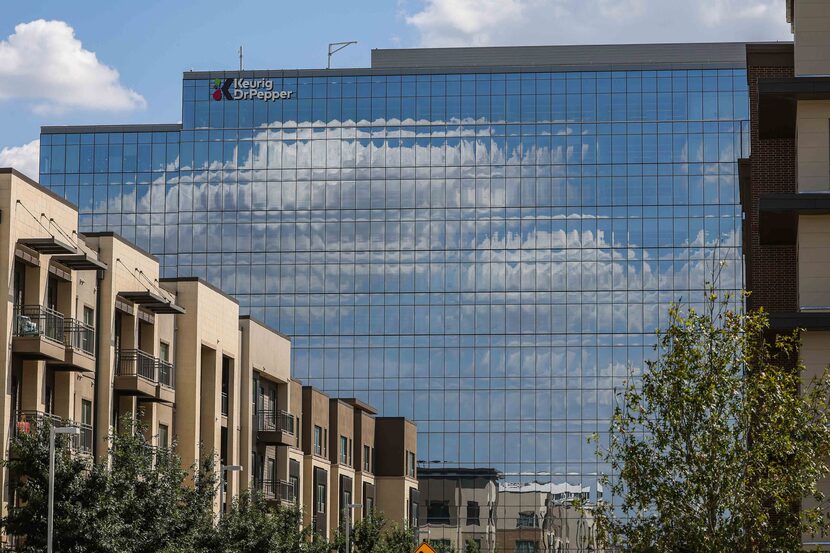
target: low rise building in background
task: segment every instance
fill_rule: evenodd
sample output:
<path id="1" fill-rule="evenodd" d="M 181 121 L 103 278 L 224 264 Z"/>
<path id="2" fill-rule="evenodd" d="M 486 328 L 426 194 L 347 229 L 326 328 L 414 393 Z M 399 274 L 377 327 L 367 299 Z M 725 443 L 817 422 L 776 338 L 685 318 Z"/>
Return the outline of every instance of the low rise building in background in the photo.
<path id="1" fill-rule="evenodd" d="M 242 490 L 254 489 L 275 505 L 297 505 L 304 511 L 304 521 L 328 538 L 349 517 L 357 521 L 375 507 L 395 522 L 417 526 L 417 505 L 416 427 L 404 419 L 375 418 L 376 409 L 355 399 L 334 399 L 291 378 L 291 339 L 248 316 L 240 316 L 238 301 L 197 277 L 160 278 L 158 259 L 113 232 L 78 233 L 78 212 L 74 205 L 11 169 L 0 169 L 0 268 L 10 284 L 6 308 L 0 311 L 0 403 L 5 423 L 0 428 L 2 459 L 8 456 L 10 439 L 44 422 L 80 427 L 81 433 L 70 443 L 74 453 L 102 462 L 108 454 L 108 437 L 128 416 L 141 422 L 149 447 L 175 448 L 186 468 L 211 455 L 217 467 L 240 464 L 242 472 L 228 472 L 224 507 L 217 492 L 215 509 L 225 509 Z M 7 470 L 0 472 L 3 514 L 17 502 Z"/>
<path id="2" fill-rule="evenodd" d="M 436 547 L 452 548 L 460 552 L 467 551 L 468 545 L 473 541 L 482 553 L 510 552 L 525 553 L 541 552 L 598 551 L 593 513 L 596 506 L 590 499 L 591 489 L 570 484 L 539 483 L 517 484 L 505 480 L 504 475 L 493 468 L 421 468 L 419 475 L 420 490 L 424 499 L 421 508 L 425 515 L 421 518 L 420 539 L 428 541 Z"/>

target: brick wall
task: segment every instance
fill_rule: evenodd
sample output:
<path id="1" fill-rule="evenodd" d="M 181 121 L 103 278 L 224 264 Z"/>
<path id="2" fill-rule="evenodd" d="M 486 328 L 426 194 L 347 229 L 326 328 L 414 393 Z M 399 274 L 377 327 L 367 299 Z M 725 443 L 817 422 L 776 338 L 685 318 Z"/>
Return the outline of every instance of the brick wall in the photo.
<path id="1" fill-rule="evenodd" d="M 751 125 L 751 194 L 750 205 L 744 208 L 749 227 L 748 242 L 744 246 L 747 261 L 746 272 L 746 286 L 752 293 L 748 301 L 748 308 L 753 309 L 763 306 L 769 313 L 798 311 L 797 274 L 797 246 L 762 246 L 759 242 L 758 207 L 760 197 L 772 193 L 792 193 L 797 191 L 796 178 L 796 149 L 795 138 L 760 139 L 758 129 L 758 95 L 757 84 L 759 79 L 782 78 L 791 78 L 795 75 L 792 67 L 766 67 L 749 65 L 748 70 Z"/>

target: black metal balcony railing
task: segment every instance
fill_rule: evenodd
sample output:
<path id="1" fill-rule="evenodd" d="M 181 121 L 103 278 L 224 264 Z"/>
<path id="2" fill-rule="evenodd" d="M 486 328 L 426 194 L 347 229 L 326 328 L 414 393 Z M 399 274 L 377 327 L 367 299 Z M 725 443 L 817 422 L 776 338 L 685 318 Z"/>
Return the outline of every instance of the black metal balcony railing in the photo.
<path id="1" fill-rule="evenodd" d="M 91 425 L 70 420 L 64 419 L 56 415 L 39 411 L 32 411 L 18 411 L 14 431 L 15 435 L 30 433 L 34 431 L 38 425 L 45 424 L 50 424 L 56 427 L 76 427 L 80 429 L 80 434 L 74 435 L 69 435 L 71 449 L 77 452 L 87 454 L 91 454 L 93 449 L 93 434 Z"/>
<path id="2" fill-rule="evenodd" d="M 175 372 L 172 363 L 158 359 L 157 362 L 157 367 L 158 381 L 160 385 L 173 389 L 175 386 Z"/>
<path id="3" fill-rule="evenodd" d="M 137 349 L 122 350 L 119 356 L 116 371 L 116 376 L 138 376 L 151 382 L 160 384 L 171 389 L 175 387 L 175 372 L 173 364 L 154 357 L 147 353 Z"/>
<path id="4" fill-rule="evenodd" d="M 229 396 L 228 392 L 223 391 L 221 394 L 221 415 L 228 416 L 229 410 Z"/>
<path id="5" fill-rule="evenodd" d="M 295 501 L 296 497 L 292 483 L 280 480 L 256 480 L 254 486 L 257 491 L 261 492 L 266 499 L 281 501 Z"/>
<path id="6" fill-rule="evenodd" d="M 257 430 L 263 432 L 281 431 L 293 435 L 295 431 L 295 419 L 293 415 L 287 412 L 280 410 L 262 410 L 257 413 Z"/>
<path id="7" fill-rule="evenodd" d="M 40 305 L 17 305 L 14 311 L 14 336 L 25 337 L 42 336 L 56 342 L 64 344 L 64 317 L 60 312 Z"/>
<path id="8" fill-rule="evenodd" d="M 69 318 L 64 320 L 64 342 L 67 347 L 82 351 L 90 355 L 94 355 L 95 337 L 95 328 L 74 318 Z"/>
<path id="9" fill-rule="evenodd" d="M 152 356 L 138 349 L 124 350 L 120 352 L 116 374 L 118 376 L 137 376 L 153 382 L 157 382 L 156 371 L 156 359 Z"/>

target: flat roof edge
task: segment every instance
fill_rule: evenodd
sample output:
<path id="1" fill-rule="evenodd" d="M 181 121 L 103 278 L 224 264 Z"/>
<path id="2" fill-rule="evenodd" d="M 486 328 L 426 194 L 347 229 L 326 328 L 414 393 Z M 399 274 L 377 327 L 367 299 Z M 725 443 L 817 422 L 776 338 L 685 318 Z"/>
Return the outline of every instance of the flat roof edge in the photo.
<path id="1" fill-rule="evenodd" d="M 87 232 L 78 232 L 83 237 L 93 238 L 110 237 L 119 241 L 155 262 L 159 263 L 159 258 L 121 235 L 113 231 L 89 231 Z"/>
<path id="2" fill-rule="evenodd" d="M 240 303 L 238 299 L 202 278 L 197 276 L 185 276 L 181 277 L 173 277 L 159 278 L 159 283 L 192 283 L 194 282 L 204 286 L 208 289 L 222 296 L 237 305 Z"/>
<path id="3" fill-rule="evenodd" d="M 246 320 L 256 324 L 261 327 L 291 342 L 291 337 L 283 333 L 259 319 L 248 314 L 244 314 L 239 316 L 239 320 Z"/>
<path id="4" fill-rule="evenodd" d="M 46 187 L 34 179 L 14 168 L 10 167 L 0 167 L 0 174 L 9 174 L 23 181 L 37 189 L 40 192 L 45 194 L 51 198 L 78 212 L 78 208 L 75 204 Z"/>
<path id="5" fill-rule="evenodd" d="M 720 64 L 724 63 L 746 65 L 746 42 L 715 42 L 708 43 L 618 44 L 586 45 L 553 45 L 437 48 L 387 49 L 374 49 L 371 53 L 371 65 L 373 69 L 395 68 L 448 67 L 539 66 L 567 67 L 574 66 L 629 66 L 633 65 Z"/>
<path id="6" fill-rule="evenodd" d="M 182 130 L 182 124 L 129 124 L 127 125 L 81 125 L 59 126 L 41 126 L 41 134 L 73 134 L 103 132 L 174 132 Z"/>

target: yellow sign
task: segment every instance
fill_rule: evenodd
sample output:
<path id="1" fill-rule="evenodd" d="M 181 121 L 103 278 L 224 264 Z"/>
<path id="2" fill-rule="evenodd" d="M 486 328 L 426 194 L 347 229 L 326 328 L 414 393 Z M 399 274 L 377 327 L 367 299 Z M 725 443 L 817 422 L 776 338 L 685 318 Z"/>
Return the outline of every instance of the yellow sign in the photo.
<path id="1" fill-rule="evenodd" d="M 436 553 L 435 549 L 431 547 L 428 543 L 424 542 L 413 552 L 416 553 Z"/>

